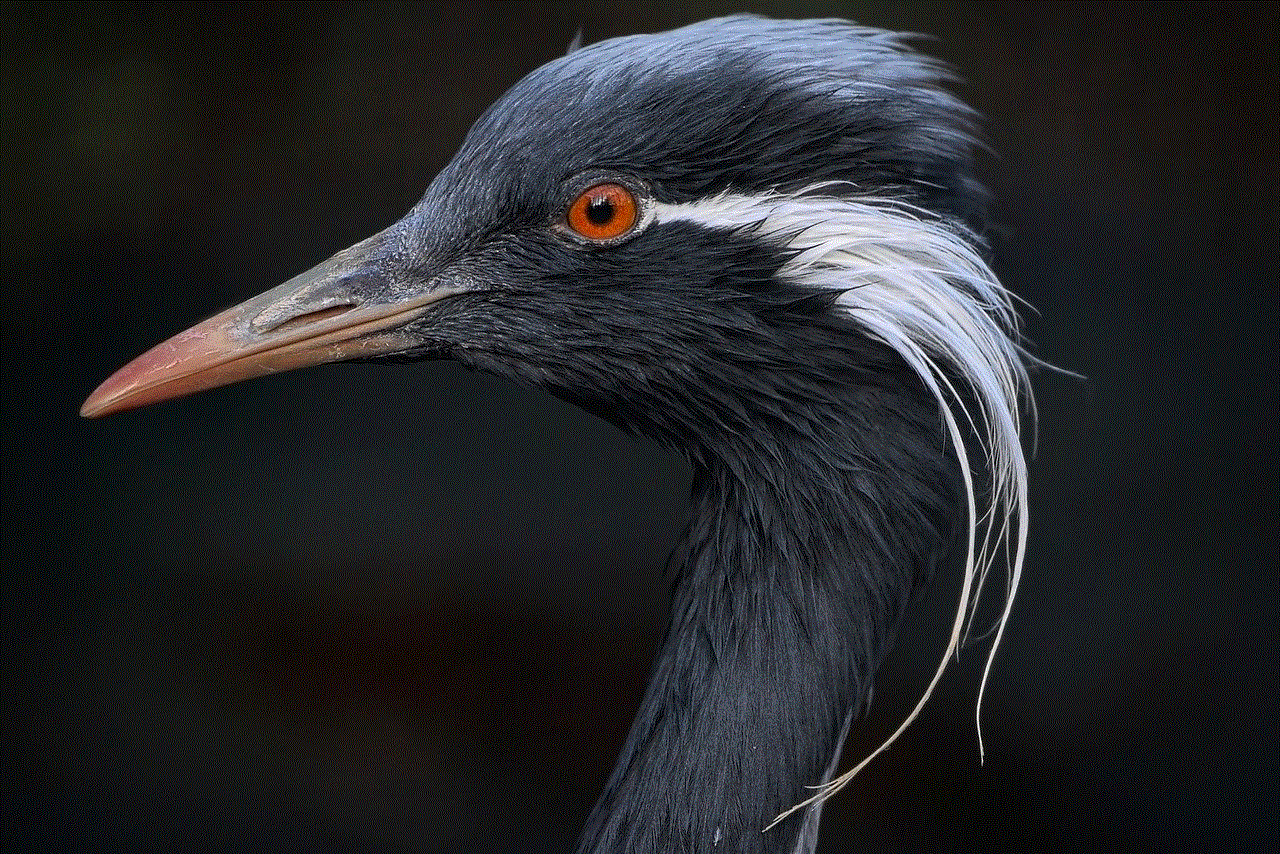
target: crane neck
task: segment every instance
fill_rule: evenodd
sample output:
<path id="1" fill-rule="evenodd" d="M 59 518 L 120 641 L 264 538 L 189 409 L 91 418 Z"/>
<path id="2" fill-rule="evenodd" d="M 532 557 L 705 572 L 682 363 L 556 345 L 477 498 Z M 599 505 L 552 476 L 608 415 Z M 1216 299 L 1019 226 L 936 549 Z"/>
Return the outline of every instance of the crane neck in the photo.
<path id="1" fill-rule="evenodd" d="M 716 444 L 718 454 L 696 458 L 691 521 L 672 559 L 677 572 L 669 628 L 636 720 L 610 780 L 584 830 L 578 852 L 791 852 L 811 849 L 818 812 L 799 812 L 762 833 L 776 815 L 813 794 L 809 787 L 828 779 L 849 718 L 862 701 L 913 590 L 932 573 L 954 529 L 959 483 L 942 438 L 936 410 L 902 383 L 849 389 L 846 399 L 808 400 L 802 414 L 784 424 L 740 431 Z"/>

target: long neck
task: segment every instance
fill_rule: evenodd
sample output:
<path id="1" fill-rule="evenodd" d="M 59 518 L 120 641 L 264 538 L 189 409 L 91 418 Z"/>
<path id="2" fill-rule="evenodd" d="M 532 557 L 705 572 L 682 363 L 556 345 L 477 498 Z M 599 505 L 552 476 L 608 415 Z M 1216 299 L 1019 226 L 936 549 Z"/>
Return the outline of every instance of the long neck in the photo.
<path id="1" fill-rule="evenodd" d="M 670 626 L 644 699 L 619 761 L 581 836 L 579 854 L 610 852 L 792 852 L 810 845 L 818 814 L 796 813 L 767 832 L 761 832 L 780 812 L 808 798 L 829 773 L 851 714 L 863 699 L 913 589 L 932 573 L 956 520 L 956 475 L 945 452 L 936 411 L 920 398 L 880 389 L 855 388 L 846 399 L 811 405 L 789 422 L 739 438 L 695 470 L 692 522 L 674 557 L 678 570 Z"/>

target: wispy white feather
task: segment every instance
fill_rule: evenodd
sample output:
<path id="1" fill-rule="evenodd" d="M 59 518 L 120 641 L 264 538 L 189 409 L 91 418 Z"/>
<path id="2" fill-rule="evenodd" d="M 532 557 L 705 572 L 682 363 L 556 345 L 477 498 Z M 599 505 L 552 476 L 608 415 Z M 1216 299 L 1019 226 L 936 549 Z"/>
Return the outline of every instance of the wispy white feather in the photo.
<path id="1" fill-rule="evenodd" d="M 652 221 L 687 221 L 722 230 L 750 229 L 753 235 L 795 252 L 780 274 L 796 281 L 839 291 L 838 304 L 872 337 L 895 349 L 937 399 L 944 427 L 955 447 L 966 491 L 968 511 L 967 557 L 956 615 L 942 659 L 917 705 L 888 739 L 850 771 L 817 786 L 818 793 L 779 816 L 774 822 L 837 791 L 900 736 L 927 702 L 971 627 L 988 572 L 1003 550 L 1009 563 L 1005 598 L 983 674 L 977 702 L 979 749 L 982 754 L 981 705 L 995 653 L 1002 639 L 1021 576 L 1028 530 L 1028 490 L 1026 464 L 1020 439 L 1020 412 L 1023 401 L 1032 406 L 1014 301 L 979 254 L 970 235 L 916 207 L 894 200 L 833 195 L 830 183 L 798 192 L 747 196 L 727 193 L 689 204 L 655 204 Z M 989 474 L 989 502 L 978 510 L 970 453 L 964 440 L 966 424 L 978 438 L 977 455 Z"/>

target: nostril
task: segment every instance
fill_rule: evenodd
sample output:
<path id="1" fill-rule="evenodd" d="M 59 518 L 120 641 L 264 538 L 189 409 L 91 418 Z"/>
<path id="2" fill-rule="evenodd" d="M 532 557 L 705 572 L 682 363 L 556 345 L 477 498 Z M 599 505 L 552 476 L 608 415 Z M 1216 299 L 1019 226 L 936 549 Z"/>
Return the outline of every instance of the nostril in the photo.
<path id="1" fill-rule="evenodd" d="M 339 316 L 348 312 L 357 307 L 356 303 L 351 303 L 327 307 L 286 319 L 267 330 L 273 333 L 287 331 Z"/>

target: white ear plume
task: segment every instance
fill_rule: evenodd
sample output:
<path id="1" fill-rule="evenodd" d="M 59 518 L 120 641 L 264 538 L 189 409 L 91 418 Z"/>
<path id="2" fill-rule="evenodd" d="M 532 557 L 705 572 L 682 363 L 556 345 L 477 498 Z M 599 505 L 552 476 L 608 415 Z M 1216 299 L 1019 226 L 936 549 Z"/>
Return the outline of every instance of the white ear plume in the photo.
<path id="1" fill-rule="evenodd" d="M 1020 410 L 1023 400 L 1033 407 L 1018 331 L 1014 300 L 978 253 L 970 236 L 924 211 L 895 200 L 830 195 L 831 183 L 793 193 L 750 196 L 723 194 L 691 204 L 655 204 L 654 221 L 689 221 L 711 228 L 751 230 L 752 235 L 796 252 L 779 273 L 802 284 L 841 291 L 838 302 L 867 334 L 896 350 L 937 399 L 945 429 L 953 442 L 965 485 L 969 513 L 968 548 L 959 603 L 943 658 L 917 705 L 888 739 L 850 771 L 816 786 L 818 793 L 777 817 L 774 822 L 835 792 L 899 737 L 923 708 L 970 630 L 989 570 L 1003 549 L 1008 563 L 1005 599 L 976 701 L 981 754 L 981 703 L 995 653 L 1000 644 L 1021 576 L 1028 530 L 1028 489 L 1026 465 L 1020 439 Z M 966 423 L 978 437 L 980 461 L 989 473 L 990 498 L 982 509 L 977 506 L 971 456 L 964 440 Z"/>

